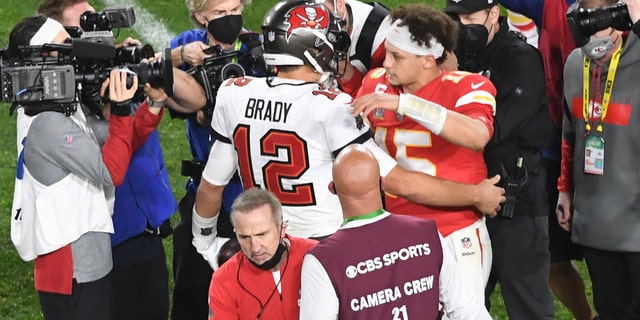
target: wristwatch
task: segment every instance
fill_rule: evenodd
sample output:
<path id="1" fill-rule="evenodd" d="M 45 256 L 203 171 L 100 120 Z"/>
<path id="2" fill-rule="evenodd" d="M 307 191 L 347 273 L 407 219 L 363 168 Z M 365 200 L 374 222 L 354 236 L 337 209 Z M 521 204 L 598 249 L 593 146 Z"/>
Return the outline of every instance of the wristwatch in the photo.
<path id="1" fill-rule="evenodd" d="M 165 105 L 166 100 L 160 101 L 155 101 L 147 97 L 147 103 L 150 107 L 154 107 L 158 108 L 166 106 Z"/>

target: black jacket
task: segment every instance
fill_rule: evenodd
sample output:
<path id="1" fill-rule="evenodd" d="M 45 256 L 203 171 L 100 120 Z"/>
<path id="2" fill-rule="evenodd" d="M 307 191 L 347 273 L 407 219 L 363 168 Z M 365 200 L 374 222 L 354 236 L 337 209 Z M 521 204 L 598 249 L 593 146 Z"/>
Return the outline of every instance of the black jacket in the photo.
<path id="1" fill-rule="evenodd" d="M 490 178 L 497 173 L 502 176 L 501 185 L 507 189 L 507 196 L 514 196 L 516 200 L 514 215 L 521 216 L 540 216 L 548 214 L 547 193 L 545 185 L 545 172 L 541 165 L 541 149 L 549 144 L 553 136 L 554 125 L 549 113 L 542 57 L 537 49 L 526 43 L 524 37 L 509 30 L 504 16 L 500 21 L 500 28 L 481 56 L 482 73 L 492 81 L 497 90 L 496 103 L 496 114 L 494 120 L 494 135 L 485 148 L 484 156 Z M 507 180 L 516 181 L 520 188 L 507 188 Z M 518 169 L 517 164 L 521 156 L 523 165 Z"/>
<path id="2" fill-rule="evenodd" d="M 486 48 L 481 58 L 483 62 L 482 73 L 492 81 L 497 90 L 496 103 L 496 115 L 494 119 L 494 135 L 485 148 L 485 157 L 490 175 L 500 173 L 500 164 L 504 162 L 508 170 L 519 156 L 523 156 L 531 169 L 538 166 L 539 153 L 541 148 L 547 146 L 553 135 L 553 123 L 549 114 L 545 83 L 545 78 L 542 59 L 537 49 L 526 43 L 524 37 L 508 30 L 506 18 L 502 17 L 500 21 L 500 29 Z"/>

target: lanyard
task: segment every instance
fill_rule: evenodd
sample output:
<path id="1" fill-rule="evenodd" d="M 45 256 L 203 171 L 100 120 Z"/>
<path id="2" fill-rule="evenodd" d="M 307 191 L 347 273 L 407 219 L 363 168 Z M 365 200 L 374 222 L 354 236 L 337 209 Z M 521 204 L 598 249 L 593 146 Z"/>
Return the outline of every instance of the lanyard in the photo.
<path id="1" fill-rule="evenodd" d="M 236 40 L 234 48 L 234 51 L 239 52 L 241 48 L 242 44 L 243 43 L 239 40 Z M 236 56 L 234 56 L 232 60 L 233 63 L 238 63 L 238 57 Z"/>
<path id="2" fill-rule="evenodd" d="M 360 220 L 370 219 L 378 216 L 386 212 L 383 208 L 382 208 L 378 210 L 364 215 L 354 217 L 346 219 L 343 223 L 342 226 L 346 225 L 348 223 L 353 221 Z"/>
<path id="3" fill-rule="evenodd" d="M 609 65 L 609 68 L 606 80 L 605 90 L 602 102 L 602 112 L 600 120 L 596 129 L 598 133 L 602 134 L 603 130 L 602 125 L 606 115 L 611 96 L 614 80 L 616 74 L 620 56 L 625 43 L 621 43 L 620 46 L 613 55 Z M 589 80 L 590 73 L 589 71 L 591 59 L 588 59 L 585 55 L 584 59 L 583 80 L 583 114 L 585 121 L 585 134 L 590 134 L 591 130 L 591 125 L 589 122 L 589 103 L 590 99 L 589 92 L 590 78 Z"/>

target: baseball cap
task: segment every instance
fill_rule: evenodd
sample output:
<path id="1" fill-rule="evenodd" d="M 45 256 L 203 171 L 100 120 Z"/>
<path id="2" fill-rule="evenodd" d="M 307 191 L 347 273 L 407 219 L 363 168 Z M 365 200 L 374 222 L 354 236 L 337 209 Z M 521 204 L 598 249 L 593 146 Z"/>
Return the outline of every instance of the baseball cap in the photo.
<path id="1" fill-rule="evenodd" d="M 490 8 L 497 4 L 497 0 L 447 0 L 447 4 L 443 11 L 450 14 L 467 14 L 471 13 L 485 9 Z"/>

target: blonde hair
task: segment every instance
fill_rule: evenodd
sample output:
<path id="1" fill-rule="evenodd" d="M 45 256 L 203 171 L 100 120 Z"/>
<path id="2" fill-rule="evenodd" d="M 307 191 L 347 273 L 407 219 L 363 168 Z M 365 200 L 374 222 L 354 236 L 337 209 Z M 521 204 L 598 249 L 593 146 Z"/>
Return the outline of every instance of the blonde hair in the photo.
<path id="1" fill-rule="evenodd" d="M 221 1 L 223 0 L 185 0 L 185 4 L 189 12 L 190 18 L 196 27 L 203 29 L 206 27 L 202 23 L 201 24 L 195 16 L 195 14 L 198 12 L 204 11 L 205 7 L 211 2 Z M 251 3 L 253 0 L 241 0 L 242 5 L 245 6 Z"/>

